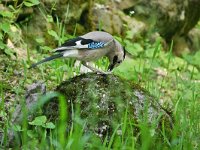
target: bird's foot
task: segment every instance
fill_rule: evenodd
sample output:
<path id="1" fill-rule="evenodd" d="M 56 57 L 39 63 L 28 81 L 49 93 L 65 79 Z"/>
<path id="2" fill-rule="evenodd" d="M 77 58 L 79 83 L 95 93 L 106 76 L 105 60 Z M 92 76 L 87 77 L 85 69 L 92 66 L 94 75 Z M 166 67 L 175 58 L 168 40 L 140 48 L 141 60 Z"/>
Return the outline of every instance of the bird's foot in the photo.
<path id="1" fill-rule="evenodd" d="M 84 62 L 82 64 L 86 67 L 93 71 L 94 72 L 96 72 L 98 74 L 104 74 L 109 75 L 107 74 L 112 74 L 112 72 L 106 72 L 93 67 L 89 65 Z"/>

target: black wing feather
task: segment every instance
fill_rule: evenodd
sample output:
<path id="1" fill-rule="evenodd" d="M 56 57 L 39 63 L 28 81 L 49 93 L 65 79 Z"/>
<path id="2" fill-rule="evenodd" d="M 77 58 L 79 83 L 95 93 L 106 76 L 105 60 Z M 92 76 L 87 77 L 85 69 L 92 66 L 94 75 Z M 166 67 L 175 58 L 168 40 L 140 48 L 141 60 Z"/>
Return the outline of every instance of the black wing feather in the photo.
<path id="1" fill-rule="evenodd" d="M 76 46 L 76 42 L 83 39 L 84 38 L 78 37 L 77 38 L 71 39 L 68 40 L 64 42 L 61 46 L 61 47 L 66 46 Z"/>
<path id="2" fill-rule="evenodd" d="M 86 39 L 81 37 L 77 37 L 77 38 L 67 40 L 66 42 L 59 47 L 58 48 L 58 49 L 53 52 L 57 52 L 61 53 L 67 50 L 75 48 L 81 49 L 83 50 L 87 48 L 79 48 L 75 46 L 78 46 L 76 42 L 79 41 L 80 41 L 80 44 L 84 46 L 85 45 L 93 44 L 93 45 L 95 44 L 102 43 L 104 42 L 96 41 L 95 41 L 91 39 Z M 97 47 L 92 47 L 92 48 L 90 47 L 86 47 L 89 49 L 94 49 Z M 70 49 L 64 48 L 64 47 L 68 47 Z M 63 49 L 62 48 L 63 46 Z"/>
<path id="3" fill-rule="evenodd" d="M 61 47 L 66 46 L 76 46 L 76 42 L 79 41 L 81 41 L 82 46 L 83 45 L 88 44 L 92 42 L 95 42 L 91 39 L 85 39 L 81 37 L 77 37 L 77 38 L 66 40 L 68 41 L 64 41 L 66 42 L 62 44 Z"/>

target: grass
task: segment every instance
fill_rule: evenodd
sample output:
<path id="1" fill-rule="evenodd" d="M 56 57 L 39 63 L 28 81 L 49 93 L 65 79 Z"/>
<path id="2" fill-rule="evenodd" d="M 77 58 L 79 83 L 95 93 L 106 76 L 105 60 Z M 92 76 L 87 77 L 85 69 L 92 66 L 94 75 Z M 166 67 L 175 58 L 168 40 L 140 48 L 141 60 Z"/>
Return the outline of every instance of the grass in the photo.
<path id="1" fill-rule="evenodd" d="M 141 133 L 142 137 L 141 145 L 138 145 L 138 137 L 130 134 L 125 138 L 116 136 L 115 133 L 119 126 L 123 126 L 123 133 L 132 130 L 129 125 L 131 120 L 127 120 L 127 114 L 125 113 L 121 123 L 116 129 L 108 143 L 109 144 L 99 144 L 102 142 L 92 134 L 85 134 L 83 131 L 84 120 L 74 123 L 69 135 L 65 137 L 63 133 L 65 130 L 63 124 L 57 125 L 55 129 L 51 129 L 50 136 L 46 135 L 49 128 L 42 127 L 41 125 L 32 125 L 33 127 L 29 130 L 27 120 L 24 119 L 23 125 L 19 128 L 22 133 L 22 147 L 25 149 L 30 149 L 47 147 L 50 149 L 63 149 L 67 148 L 72 149 L 83 149 L 86 145 L 93 149 L 108 149 L 114 146 L 114 148 L 125 149 L 148 149 L 153 147 L 157 149 L 199 149 L 200 132 L 199 128 L 200 112 L 199 102 L 200 98 L 199 92 L 200 86 L 199 81 L 199 70 L 189 63 L 185 59 L 179 58 L 171 54 L 171 52 L 164 52 L 160 49 L 158 49 L 158 45 L 156 42 L 155 45 L 149 45 L 149 48 L 140 52 L 141 57 L 137 57 L 133 59 L 126 59 L 119 67 L 114 70 L 114 73 L 124 78 L 138 83 L 163 101 L 166 107 L 171 106 L 166 104 L 172 104 L 173 109 L 173 113 L 175 117 L 175 126 L 174 126 L 172 139 L 163 138 L 163 141 L 158 141 L 155 146 L 155 136 L 151 136 L 150 131 L 147 126 L 141 124 Z M 22 61 L 15 63 L 4 55 L 2 55 L 6 61 L 7 65 L 6 71 L 2 71 L 4 79 L 1 85 L 1 101 L 0 106 L 1 124 L 1 132 L 6 136 L 10 121 L 9 117 L 18 102 L 23 102 L 25 90 L 24 87 L 36 81 L 41 80 L 45 81 L 49 90 L 53 88 L 64 80 L 66 80 L 72 76 L 73 69 L 69 70 L 65 69 L 73 66 L 67 59 L 67 63 L 62 60 L 56 60 L 43 65 L 36 69 L 28 71 L 26 62 Z M 65 121 L 65 104 L 59 103 L 62 107 L 60 114 L 61 120 Z M 12 74 L 16 69 L 23 72 L 24 76 L 17 77 Z M 7 138 L 0 142 L 2 146 L 7 142 Z M 163 137 L 165 137 L 165 132 L 163 127 Z M 26 114 L 26 110 L 24 110 L 24 114 Z M 99 61 L 97 65 L 101 64 Z M 134 64 L 131 67 L 130 64 Z"/>
<path id="2" fill-rule="evenodd" d="M 43 116 L 33 119 L 32 124 L 23 118 L 23 124 L 14 126 L 15 130 L 21 133 L 19 136 L 22 141 L 22 145 L 15 144 L 15 149 L 84 149 L 86 145 L 90 149 L 150 149 L 200 149 L 199 140 L 200 142 L 200 85 L 200 53 L 199 51 L 194 54 L 187 54 L 182 57 L 177 57 L 172 54 L 173 41 L 170 48 L 167 52 L 163 51 L 159 38 L 154 44 L 149 43 L 148 40 L 144 40 L 143 45 L 140 43 L 133 43 L 125 38 L 124 42 L 131 57 L 126 59 L 119 67 L 114 70 L 114 74 L 120 76 L 126 80 L 134 81 L 149 91 L 153 95 L 159 98 L 161 103 L 167 108 L 172 108 L 175 121 L 174 127 L 172 131 L 172 138 L 168 139 L 166 135 L 164 125 L 162 129 L 163 138 L 162 142 L 153 134 L 153 130 L 149 128 L 146 124 L 139 124 L 141 131 L 138 135 L 133 135 L 130 131 L 134 130 L 130 124 L 134 124 L 127 117 L 127 112 L 125 112 L 120 124 L 117 125 L 110 139 L 106 139 L 102 142 L 97 136 L 92 133 L 84 133 L 84 128 L 85 120 L 81 119 L 78 112 L 74 114 L 74 122 L 68 134 L 65 134 L 65 122 L 67 115 L 65 110 L 66 106 L 64 98 L 61 95 L 54 93 L 59 99 L 61 108 L 60 113 L 60 123 L 54 124 Z M 74 76 L 74 72 L 79 73 L 80 67 L 74 67 L 74 60 L 70 59 L 64 60 L 56 60 L 45 64 L 33 70 L 27 70 L 30 62 L 36 61 L 40 60 L 49 54 L 48 48 L 43 45 L 41 47 L 46 50 L 42 55 L 38 52 L 28 50 L 28 55 L 25 60 L 17 59 L 13 59 L 14 52 L 10 49 L 6 49 L 5 54 L 0 54 L 0 78 L 1 82 L 0 87 L 0 135 L 3 135 L 4 139 L 0 139 L 0 148 L 3 148 L 8 142 L 7 136 L 11 123 L 10 117 L 18 103 L 24 106 L 24 97 L 26 90 L 26 86 L 31 84 L 36 81 L 44 81 L 49 91 L 54 89 L 60 83 Z M 64 26 L 57 18 L 57 24 L 58 32 L 49 29 L 49 34 L 55 38 L 59 45 L 65 40 L 76 35 L 65 35 Z M 5 18 L 4 26 L 0 27 L 4 32 L 13 33 L 6 27 L 10 22 L 6 18 L 13 17 L 9 12 Z M 96 62 L 97 66 L 104 69 L 108 66 L 108 60 L 102 59 Z M 40 99 L 41 103 L 48 100 L 52 95 L 48 95 Z M 122 129 L 122 136 L 116 135 L 117 130 L 120 126 Z M 22 113 L 25 117 L 28 113 L 25 106 Z M 0 42 L 0 48 L 6 46 Z M 37 4 L 37 1 L 33 1 L 35 5 Z M 142 138 L 139 143 L 140 134 Z M 0 41 L 4 40 L 1 37 Z M 38 105 L 43 105 L 39 103 Z"/>

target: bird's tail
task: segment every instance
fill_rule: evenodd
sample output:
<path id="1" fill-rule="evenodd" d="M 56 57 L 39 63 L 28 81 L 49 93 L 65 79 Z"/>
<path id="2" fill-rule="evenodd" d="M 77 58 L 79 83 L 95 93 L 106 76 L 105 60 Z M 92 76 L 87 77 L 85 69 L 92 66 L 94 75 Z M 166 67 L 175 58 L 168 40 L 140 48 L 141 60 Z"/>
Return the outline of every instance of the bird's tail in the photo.
<path id="1" fill-rule="evenodd" d="M 29 69 L 34 68 L 38 65 L 39 65 L 45 62 L 53 60 L 57 58 L 63 57 L 63 54 L 61 53 L 57 54 L 56 54 L 52 56 L 46 58 L 36 63 L 31 65 L 29 68 Z"/>

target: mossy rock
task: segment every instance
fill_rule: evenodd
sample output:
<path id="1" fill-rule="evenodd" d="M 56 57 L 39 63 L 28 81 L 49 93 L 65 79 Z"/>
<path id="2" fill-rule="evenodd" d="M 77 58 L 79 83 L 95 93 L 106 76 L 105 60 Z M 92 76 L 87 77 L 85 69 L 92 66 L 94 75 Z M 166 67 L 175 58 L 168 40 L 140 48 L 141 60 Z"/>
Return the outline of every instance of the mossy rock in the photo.
<path id="1" fill-rule="evenodd" d="M 67 111 L 69 124 L 68 128 L 69 128 L 74 119 L 73 117 L 77 110 L 79 112 L 80 118 L 84 120 L 86 124 L 85 128 L 85 132 L 94 132 L 100 137 L 111 136 L 118 125 L 122 123 L 127 114 L 127 120 L 131 120 L 133 124 L 134 131 L 128 131 L 133 132 L 135 136 L 141 128 L 137 126 L 142 123 L 146 123 L 150 127 L 154 127 L 155 131 L 159 133 L 160 128 L 163 122 L 166 128 L 166 131 L 170 131 L 172 126 L 172 118 L 169 112 L 162 108 L 162 106 L 158 103 L 158 99 L 152 96 L 146 91 L 136 84 L 132 82 L 122 79 L 116 76 L 111 74 L 107 75 L 103 74 L 87 73 L 73 78 L 62 83 L 57 87 L 56 91 L 62 94 L 65 98 L 67 102 Z M 59 110 L 58 112 L 59 103 L 57 98 L 53 98 L 49 103 L 45 105 L 43 109 L 45 114 L 52 121 L 58 120 L 59 116 Z M 121 127 L 118 128 L 119 133 L 121 133 Z"/>
<path id="2" fill-rule="evenodd" d="M 110 74 L 107 75 L 103 74 L 87 73 L 75 77 L 61 83 L 55 90 L 56 93 L 58 92 L 64 97 L 63 101 L 67 103 L 66 108 L 62 106 L 62 109 L 66 110 L 67 117 L 66 132 L 71 131 L 71 125 L 79 124 L 77 125 L 84 128 L 84 133 L 88 133 L 92 134 L 103 141 L 106 138 L 108 142 L 114 133 L 118 136 L 126 138 L 125 134 L 133 135 L 136 137 L 141 134 L 142 130 L 149 127 L 149 130 L 157 140 L 164 141 L 161 133 L 164 128 L 165 133 L 165 137 L 170 138 L 173 125 L 173 116 L 159 104 L 159 100 L 152 96 L 145 90 L 133 82 L 122 79 L 116 75 Z M 60 123 L 59 101 L 57 97 L 52 98 L 43 105 L 38 98 L 42 94 L 43 96 L 46 90 L 44 84 L 39 82 L 35 84 L 31 85 L 26 95 L 26 106 L 28 114 L 27 120 L 30 121 L 34 119 L 35 116 L 46 115 L 49 121 L 56 123 L 59 127 Z M 22 125 L 25 116 L 23 114 L 22 107 L 20 104 L 11 118 L 11 124 Z M 8 132 L 8 138 L 7 146 L 10 147 L 15 146 L 17 142 L 19 145 L 19 136 L 11 127 Z M 40 109 L 42 105 L 42 113 L 34 108 L 39 104 Z M 122 129 L 124 124 L 126 124 L 126 132 Z M 0 139 L 4 138 L 3 135 L 0 134 Z M 47 93 L 44 97 L 49 97 Z M 55 96 L 59 94 L 53 94 Z"/>

